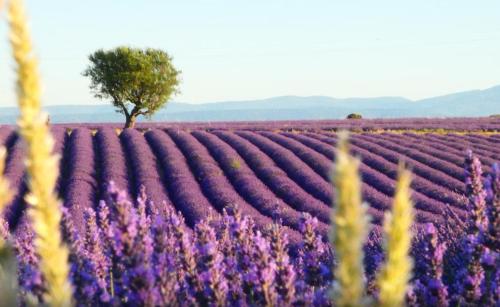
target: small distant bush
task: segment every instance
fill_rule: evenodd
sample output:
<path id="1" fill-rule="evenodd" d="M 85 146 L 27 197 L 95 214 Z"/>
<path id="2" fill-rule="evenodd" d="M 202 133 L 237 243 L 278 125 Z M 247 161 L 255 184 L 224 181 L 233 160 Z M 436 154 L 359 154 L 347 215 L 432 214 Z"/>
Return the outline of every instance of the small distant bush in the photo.
<path id="1" fill-rule="evenodd" d="M 362 115 L 357 113 L 352 113 L 350 114 L 345 118 L 350 119 L 362 119 Z"/>

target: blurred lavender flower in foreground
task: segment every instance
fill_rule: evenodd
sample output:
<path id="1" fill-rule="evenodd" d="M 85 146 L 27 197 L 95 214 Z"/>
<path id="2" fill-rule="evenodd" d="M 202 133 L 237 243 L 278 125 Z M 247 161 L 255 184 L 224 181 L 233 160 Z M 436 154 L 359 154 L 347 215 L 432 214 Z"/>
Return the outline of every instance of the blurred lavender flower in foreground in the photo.
<path id="1" fill-rule="evenodd" d="M 486 192 L 483 187 L 482 176 L 483 172 L 481 163 L 477 157 L 469 150 L 465 160 L 465 176 L 466 192 L 469 199 L 469 210 L 472 216 L 469 226 L 472 232 L 481 232 L 486 230 L 488 222 L 486 212 Z"/>
<path id="2" fill-rule="evenodd" d="M 446 244 L 439 242 L 438 232 L 435 226 L 429 223 L 425 225 L 424 233 L 419 245 L 420 258 L 416 260 L 416 269 L 420 276 L 417 283 L 416 282 L 413 288 L 413 292 L 417 295 L 419 304 L 431 306 L 448 306 L 448 291 L 442 280 L 443 272 L 443 257 L 446 250 Z"/>

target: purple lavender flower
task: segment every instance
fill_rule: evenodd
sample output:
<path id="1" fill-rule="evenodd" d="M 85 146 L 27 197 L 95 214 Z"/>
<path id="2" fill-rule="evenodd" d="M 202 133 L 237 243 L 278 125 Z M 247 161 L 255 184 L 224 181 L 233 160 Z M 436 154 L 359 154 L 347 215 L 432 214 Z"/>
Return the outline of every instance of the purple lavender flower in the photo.
<path id="1" fill-rule="evenodd" d="M 489 243 L 491 248 L 495 250 L 500 250 L 500 164 L 496 163 L 492 166 L 492 170 L 486 181 L 485 187 L 487 192 L 487 198 L 488 206 L 487 210 L 489 222 L 488 232 L 489 234 Z"/>
<path id="2" fill-rule="evenodd" d="M 108 199 L 108 206 L 103 202 L 100 203 L 101 209 L 105 209 L 109 208 L 109 213 L 106 211 L 100 214 L 100 223 L 104 226 L 103 231 L 106 249 L 111 263 L 109 283 L 109 291 L 112 297 L 112 303 L 127 302 L 129 299 L 128 295 L 131 291 L 130 282 L 126 275 L 130 262 L 130 258 L 134 251 L 137 234 L 137 214 L 135 208 L 128 199 L 126 192 L 118 189 L 112 180 L 107 187 L 106 199 Z"/>
<path id="3" fill-rule="evenodd" d="M 466 236 L 463 245 L 464 250 L 463 250 L 466 266 L 456 274 L 456 283 L 455 287 L 456 291 L 456 295 L 459 295 L 458 300 L 468 303 L 472 303 L 479 302 L 482 296 L 482 291 L 481 286 L 484 279 L 484 271 L 480 262 L 484 251 L 484 247 L 482 244 L 482 236 L 471 234 Z M 457 301 L 457 298 L 453 299 Z"/>
<path id="4" fill-rule="evenodd" d="M 126 278 L 130 279 L 131 294 L 134 295 L 134 299 L 129 302 L 132 303 L 144 304 L 148 306 L 153 306 L 158 304 L 160 297 L 158 289 L 155 285 L 155 278 L 153 262 L 153 252 L 154 254 L 153 240 L 151 232 L 151 220 L 146 214 L 146 205 L 148 201 L 145 195 L 145 189 L 144 188 L 137 199 L 138 205 L 138 234 L 135 247 L 131 255 L 131 262 L 127 272 Z"/>
<path id="5" fill-rule="evenodd" d="M 481 264 L 483 268 L 485 277 L 484 282 L 482 286 L 482 291 L 483 295 L 480 302 L 486 306 L 493 306 L 499 302 L 500 302 L 500 291 L 499 287 L 500 277 L 500 254 L 487 248 L 485 248 L 482 256 L 480 260 Z"/>
<path id="6" fill-rule="evenodd" d="M 228 287 L 227 282 L 224 278 L 223 274 L 224 270 L 223 256 L 218 249 L 218 245 L 214 228 L 206 220 L 197 224 L 195 228 L 196 236 L 196 247 L 197 267 L 203 286 L 202 298 L 200 302 L 202 305 L 206 304 L 210 305 L 221 306 L 226 304 L 227 300 L 226 301 Z"/>
<path id="7" fill-rule="evenodd" d="M 37 299 L 39 303 L 43 303 L 43 294 L 45 290 L 43 277 L 38 268 L 39 266 L 39 258 L 36 252 L 36 250 L 33 244 L 34 240 L 34 234 L 31 228 L 31 226 L 27 218 L 25 217 L 19 226 L 14 244 L 15 252 L 17 256 L 18 268 L 18 277 L 21 294 L 21 300 L 25 301 L 30 295 Z"/>
<path id="8" fill-rule="evenodd" d="M 420 304 L 432 306 L 448 306 L 448 291 L 442 280 L 443 272 L 443 257 L 446 250 L 446 244 L 439 242 L 438 234 L 437 230 L 433 224 L 430 223 L 425 225 L 424 236 L 418 249 L 417 270 L 419 272 L 418 281 L 415 285 L 413 290 L 418 297 L 418 300 Z"/>
<path id="9" fill-rule="evenodd" d="M 484 189 L 482 179 L 482 166 L 480 160 L 469 150 L 465 161 L 466 189 L 466 193 L 469 199 L 469 209 L 472 215 L 469 227 L 475 233 L 481 232 L 486 230 L 488 226 L 488 222 L 486 212 L 486 192 Z"/>
<path id="10" fill-rule="evenodd" d="M 103 247 L 104 246 L 101 240 L 101 231 L 98 227 L 96 219 L 96 215 L 94 210 L 90 208 L 86 208 L 84 212 L 84 218 L 86 227 L 84 243 L 84 255 L 87 262 L 86 267 L 89 271 L 88 273 L 93 275 L 95 278 L 94 285 L 95 283 L 95 296 L 100 299 L 94 302 L 104 302 L 110 301 L 110 295 L 108 292 L 108 279 L 110 271 L 110 266 L 111 264 L 105 254 Z"/>
<path id="11" fill-rule="evenodd" d="M 173 234 L 176 241 L 176 246 L 177 262 L 179 266 L 177 271 L 180 284 L 178 294 L 179 294 L 178 299 L 181 302 L 185 301 L 188 304 L 195 304 L 197 294 L 202 293 L 203 289 L 202 283 L 197 273 L 197 265 L 195 257 L 195 250 L 189 234 L 183 229 L 183 218 L 176 214 L 171 214 L 168 218 L 168 222 L 172 228 Z"/>
<path id="12" fill-rule="evenodd" d="M 275 287 L 276 264 L 274 260 L 271 256 L 269 241 L 262 235 L 260 231 L 257 231 L 253 237 L 253 251 L 251 255 L 247 272 L 243 275 L 244 285 L 244 289 L 246 293 L 248 303 L 253 304 L 271 306 L 277 304 L 277 295 Z"/>
<path id="13" fill-rule="evenodd" d="M 242 281 L 241 270 L 239 269 L 238 256 L 241 255 L 241 251 L 247 248 L 241 249 L 240 244 L 243 240 L 237 240 L 233 235 L 240 232 L 234 232 L 233 229 L 239 229 L 240 225 L 233 225 L 236 223 L 240 223 L 241 219 L 241 215 L 236 208 L 230 208 L 231 215 L 225 210 L 224 210 L 219 229 L 219 249 L 222 253 L 224 257 L 223 259 L 225 271 L 224 272 L 224 277 L 227 281 L 228 289 L 228 302 L 232 305 L 243 305 L 244 295 L 242 288 Z"/>
<path id="14" fill-rule="evenodd" d="M 159 302 L 160 305 L 168 305 L 175 301 L 177 292 L 179 291 L 179 286 L 177 276 L 178 275 L 177 271 L 178 267 L 177 262 L 178 255 L 176 253 L 176 240 L 173 233 L 163 217 L 159 215 L 159 210 L 155 210 L 153 209 L 150 216 L 154 250 L 153 255 L 153 266 L 156 273 L 156 286 L 159 292 L 160 299 Z M 171 209 L 164 204 L 168 215 L 175 214 Z"/>
<path id="15" fill-rule="evenodd" d="M 323 285 L 326 278 L 331 274 L 330 269 L 331 266 L 327 264 L 326 260 L 328 253 L 328 248 L 322 240 L 321 236 L 317 235 L 318 220 L 305 212 L 302 217 L 301 226 L 301 232 L 303 236 L 303 241 L 302 246 L 299 251 L 299 265 L 302 269 L 301 275 L 309 285 L 316 287 Z"/>
<path id="16" fill-rule="evenodd" d="M 110 248 L 112 263 L 112 288 L 115 296 L 123 302 L 134 305 L 140 304 L 155 305 L 159 300 L 159 294 L 158 290 L 155 286 L 155 277 L 153 271 L 152 259 L 153 255 L 153 240 L 151 236 L 149 225 L 150 221 L 146 214 L 146 202 L 145 193 L 139 196 L 138 202 L 140 214 L 128 199 L 126 192 L 118 189 L 112 181 L 108 187 L 108 197 L 112 203 L 109 219 L 108 244 Z"/>
<path id="17" fill-rule="evenodd" d="M 295 270 L 290 260 L 290 257 L 288 253 L 288 237 L 280 224 L 275 223 L 270 227 L 269 238 L 271 245 L 271 256 L 274 258 L 276 266 L 276 290 L 279 296 L 279 304 L 291 305 L 295 295 L 295 289 L 296 275 Z"/>
<path id="18" fill-rule="evenodd" d="M 99 287 L 95 273 L 95 263 L 88 257 L 91 256 L 86 249 L 85 242 L 80 236 L 73 222 L 72 217 L 67 208 L 63 208 L 62 211 L 62 225 L 61 225 L 63 236 L 68 243 L 70 250 L 69 258 L 71 265 L 71 272 L 70 272 L 73 284 L 76 285 L 74 296 L 76 300 L 82 304 L 92 304 L 97 302 L 95 299 L 97 295 Z"/>

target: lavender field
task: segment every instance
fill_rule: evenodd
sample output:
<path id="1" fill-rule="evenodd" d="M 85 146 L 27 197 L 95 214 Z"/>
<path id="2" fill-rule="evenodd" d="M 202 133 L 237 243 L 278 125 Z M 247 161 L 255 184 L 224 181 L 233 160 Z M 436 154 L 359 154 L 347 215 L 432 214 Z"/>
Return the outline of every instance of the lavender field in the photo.
<path id="1" fill-rule="evenodd" d="M 94 206 L 103 195 L 107 181 L 113 181 L 133 198 L 137 197 L 141 184 L 147 188 L 147 193 L 159 209 L 174 208 L 185 216 L 187 224 L 192 227 L 210 212 L 216 215 L 229 205 L 237 204 L 245 214 L 252 216 L 260 227 L 279 217 L 294 235 L 298 229 L 301 213 L 306 212 L 319 219 L 321 235 L 327 235 L 330 208 L 335 197 L 330 182 L 330 173 L 335 157 L 336 134 L 325 129 L 308 129 L 301 125 L 301 131 L 290 129 L 277 130 L 275 124 L 267 126 L 260 124 L 257 129 L 208 129 L 185 127 L 117 131 L 111 127 L 73 128 L 61 126 L 53 128 L 57 151 L 61 156 L 61 173 L 58 182 L 59 192 L 70 211 L 78 228 L 83 230 L 83 209 Z M 413 187 L 417 225 L 429 222 L 440 224 L 447 207 L 462 218 L 466 213 L 463 206 L 464 184 L 463 164 L 465 151 L 470 148 L 479 157 L 487 174 L 492 164 L 500 159 L 500 138 L 498 134 L 484 135 L 472 133 L 462 134 L 417 134 L 407 132 L 402 134 L 384 133 L 354 133 L 351 138 L 352 153 L 363 160 L 360 169 L 363 182 L 363 197 L 370 205 L 374 225 L 381 225 L 384 210 L 390 207 L 396 179 L 398 161 L 405 161 L 414 173 Z M 6 146 L 8 153 L 5 174 L 15 189 L 15 196 L 8 208 L 8 220 L 14 229 L 24 209 L 23 198 L 25 192 L 22 142 L 12 128 L 5 126 L 0 129 L 0 145 Z"/>
<path id="2" fill-rule="evenodd" d="M 332 185 L 333 166 L 338 157 L 338 133 L 327 123 L 307 122 L 221 123 L 204 126 L 200 124 L 158 124 L 123 130 L 107 123 L 100 126 L 74 125 L 55 125 L 50 129 L 55 140 L 55 152 L 61 157 L 57 190 L 63 201 L 63 234 L 70 247 L 71 277 L 77 304 L 119 305 L 124 304 L 166 305 L 187 300 L 189 305 L 308 305 L 329 306 L 336 251 L 328 244 L 338 189 Z M 498 270 L 487 271 L 498 262 L 498 236 L 494 216 L 482 226 L 477 207 L 485 201 L 495 206 L 500 169 L 491 167 L 500 159 L 500 138 L 494 122 L 471 121 L 459 132 L 452 132 L 457 122 L 440 120 L 441 126 L 449 132 L 435 131 L 428 121 L 410 124 L 402 122 L 377 127 L 377 132 L 363 132 L 363 124 L 357 130 L 350 121 L 343 121 L 343 128 L 350 127 L 350 153 L 360 158 L 361 196 L 366 203 L 371 226 L 365 247 L 366 257 L 364 262 L 368 294 L 378 296 L 376 276 L 382 265 L 384 212 L 391 210 L 399 176 L 399 163 L 403 161 L 412 172 L 411 195 L 414 207 L 412 255 L 415 259 L 414 280 L 405 300 L 411 305 L 455 305 L 470 302 L 493 304 L 498 300 Z M 23 160 L 26 147 L 13 126 L 1 126 L 0 143 L 7 151 L 4 176 L 10 182 L 14 197 L 3 214 L 16 241 L 21 289 L 43 301 L 44 283 L 37 268 L 38 257 L 33 249 L 33 234 L 26 213 L 26 175 Z M 489 217 L 494 210 L 482 208 Z M 459 275 L 467 281 L 456 283 Z"/>

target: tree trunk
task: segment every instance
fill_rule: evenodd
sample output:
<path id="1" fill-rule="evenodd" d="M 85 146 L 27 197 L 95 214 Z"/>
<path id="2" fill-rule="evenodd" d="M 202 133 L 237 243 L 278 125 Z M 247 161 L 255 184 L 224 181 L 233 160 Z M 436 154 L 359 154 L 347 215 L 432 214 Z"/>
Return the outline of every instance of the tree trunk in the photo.
<path id="1" fill-rule="evenodd" d="M 125 128 L 134 128 L 136 120 L 136 116 L 138 115 L 133 114 L 129 116 L 126 116 L 126 121 L 124 129 Z"/>

